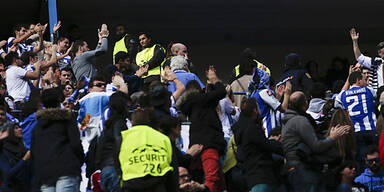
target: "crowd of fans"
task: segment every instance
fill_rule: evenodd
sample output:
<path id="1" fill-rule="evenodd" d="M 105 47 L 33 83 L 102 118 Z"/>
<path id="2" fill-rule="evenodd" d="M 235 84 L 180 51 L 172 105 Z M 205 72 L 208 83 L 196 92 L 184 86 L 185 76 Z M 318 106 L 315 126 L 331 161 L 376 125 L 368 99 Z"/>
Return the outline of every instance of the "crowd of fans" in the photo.
<path id="1" fill-rule="evenodd" d="M 270 66 L 260 63 L 249 48 L 245 49 L 230 81 L 225 84 L 217 77 L 215 66 L 210 66 L 205 70 L 206 82 L 201 80 L 194 72 L 195 68 L 184 44 L 177 42 L 170 43 L 167 49 L 155 42 L 150 33 L 142 32 L 135 36 L 127 33 L 122 25 L 117 26 L 113 54 L 113 64 L 97 65 L 96 59 L 106 53 L 111 42 L 108 27 L 104 23 L 98 31 L 98 44 L 94 50 L 90 49 L 86 41 L 57 35 L 62 23 L 58 21 L 53 30 L 53 42 L 43 40 L 48 25 L 15 25 L 13 37 L 0 42 L 0 175 L 1 191 L 87 191 L 166 192 L 179 191 L 244 192 L 296 191 L 303 192 L 328 191 L 342 192 L 363 191 L 384 191 L 384 140 L 381 132 L 383 128 L 384 82 L 383 74 L 384 42 L 378 44 L 378 57 L 369 57 L 362 54 L 358 46 L 359 35 L 354 28 L 350 31 L 356 62 L 348 68 L 340 67 L 341 60 L 335 60 L 334 70 L 329 71 L 326 80 L 319 75 L 316 61 L 311 61 L 304 67 L 298 54 L 290 53 L 285 58 L 284 71 L 278 80 L 272 80 Z M 185 138 L 181 137 L 182 127 L 189 132 Z"/>

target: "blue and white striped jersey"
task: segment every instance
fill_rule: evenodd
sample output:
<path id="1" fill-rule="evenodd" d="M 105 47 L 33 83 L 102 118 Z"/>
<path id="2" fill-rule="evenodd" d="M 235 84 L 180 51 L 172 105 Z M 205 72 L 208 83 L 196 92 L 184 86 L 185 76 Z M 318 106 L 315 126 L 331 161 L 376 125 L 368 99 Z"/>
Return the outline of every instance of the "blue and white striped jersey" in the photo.
<path id="1" fill-rule="evenodd" d="M 258 105 L 261 115 L 263 123 L 263 127 L 265 128 L 265 134 L 267 138 L 268 136 L 270 131 L 275 127 L 280 125 L 280 121 L 277 117 L 281 116 L 276 114 L 277 110 L 281 105 L 281 104 L 276 98 L 274 95 L 273 91 L 269 89 L 259 89 L 253 93 L 251 97 L 255 98 L 257 101 Z"/>
<path id="2" fill-rule="evenodd" d="M 28 45 L 24 43 L 19 43 L 17 44 L 19 48 L 18 48 L 17 52 L 19 56 L 21 56 L 23 52 L 29 51 L 33 51 L 34 47 L 35 46 Z M 9 53 L 10 51 L 10 49 L 13 44 L 13 41 L 17 38 L 13 37 L 9 37 L 11 38 L 8 38 L 6 46 L 6 53 Z"/>
<path id="3" fill-rule="evenodd" d="M 376 130 L 376 116 L 374 112 L 374 100 L 375 94 L 374 90 L 368 87 L 362 87 L 354 86 L 349 89 L 341 92 L 338 96 L 337 100 L 341 103 L 344 108 L 348 110 L 349 114 L 354 125 L 354 132 L 369 130 Z"/>
<path id="4" fill-rule="evenodd" d="M 72 60 L 70 56 L 67 56 L 63 58 L 59 60 L 58 60 L 57 64 L 58 63 L 60 69 L 62 69 L 66 67 L 70 67 L 71 66 L 71 62 Z M 56 52 L 57 57 L 58 56 L 62 56 L 63 54 L 64 53 Z"/>

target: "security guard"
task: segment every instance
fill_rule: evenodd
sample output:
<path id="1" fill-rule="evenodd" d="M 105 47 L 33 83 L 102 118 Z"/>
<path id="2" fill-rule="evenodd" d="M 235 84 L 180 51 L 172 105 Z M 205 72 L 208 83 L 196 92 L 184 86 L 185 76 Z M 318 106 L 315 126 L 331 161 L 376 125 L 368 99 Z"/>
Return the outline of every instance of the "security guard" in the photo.
<path id="1" fill-rule="evenodd" d="M 122 25 L 118 25 L 116 28 L 117 41 L 115 43 L 113 50 L 113 64 L 116 64 L 115 59 L 115 55 L 120 51 L 128 53 L 131 62 L 134 58 L 135 57 L 137 52 L 137 48 L 135 40 L 131 37 L 133 36 L 125 32 L 125 27 Z"/>
<path id="2" fill-rule="evenodd" d="M 265 70 L 270 76 L 271 74 L 270 69 L 255 59 L 252 59 L 253 62 L 255 62 L 256 67 L 260 69 Z M 243 75 L 245 74 L 240 74 L 240 65 L 236 65 L 235 68 L 235 77 L 241 77 L 239 76 Z"/>
<path id="3" fill-rule="evenodd" d="M 301 68 L 300 65 L 301 64 L 299 55 L 295 53 L 289 53 L 285 58 L 285 68 L 279 82 L 283 82 L 285 79 L 290 78 L 290 82 L 292 83 L 292 91 L 297 90 L 309 90 L 312 86 L 313 82 L 311 77 L 306 70 Z"/>
<path id="4" fill-rule="evenodd" d="M 142 51 L 138 52 L 136 56 L 136 65 L 140 67 L 145 65 L 149 65 L 148 74 L 143 76 L 144 80 L 144 84 L 148 84 L 153 81 L 156 80 L 160 80 L 161 68 L 165 61 L 165 55 L 166 51 L 165 50 L 161 45 L 152 43 L 150 34 L 146 32 L 141 32 L 143 33 L 139 33 L 139 40 L 140 44 L 142 47 Z"/>
<path id="5" fill-rule="evenodd" d="M 134 126 L 127 130 L 121 131 L 122 141 L 119 155 L 119 159 L 121 167 L 123 184 L 122 191 L 177 191 L 177 176 L 172 165 L 172 147 L 170 139 L 165 135 L 149 126 L 155 114 L 150 110 L 138 110 L 132 114 L 132 125 Z"/>

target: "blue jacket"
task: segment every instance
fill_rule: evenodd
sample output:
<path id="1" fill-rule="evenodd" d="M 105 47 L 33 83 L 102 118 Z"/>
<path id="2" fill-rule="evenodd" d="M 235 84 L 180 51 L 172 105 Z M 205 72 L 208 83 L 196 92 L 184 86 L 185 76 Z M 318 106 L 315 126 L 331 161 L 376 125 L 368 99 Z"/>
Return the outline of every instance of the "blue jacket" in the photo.
<path id="1" fill-rule="evenodd" d="M 384 190 L 384 171 L 381 171 L 378 175 L 374 175 L 370 172 L 368 168 L 366 168 L 364 172 L 354 180 L 356 183 L 360 183 L 368 187 L 369 191 L 380 191 Z"/>
<path id="2" fill-rule="evenodd" d="M 30 149 L 31 140 L 33 128 L 34 128 L 37 122 L 35 115 L 36 113 L 37 112 L 33 113 L 26 118 L 20 123 L 20 127 L 22 128 L 23 140 L 24 144 L 28 150 L 29 149 Z"/>

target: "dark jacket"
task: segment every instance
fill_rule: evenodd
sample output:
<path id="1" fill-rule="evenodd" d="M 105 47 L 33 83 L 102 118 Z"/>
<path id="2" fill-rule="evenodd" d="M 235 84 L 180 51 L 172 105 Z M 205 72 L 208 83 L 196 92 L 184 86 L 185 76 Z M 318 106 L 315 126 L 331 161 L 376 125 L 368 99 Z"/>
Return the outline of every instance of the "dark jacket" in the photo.
<path id="1" fill-rule="evenodd" d="M 257 122 L 256 120 L 246 117 L 240 116 L 239 120 L 232 126 L 232 128 L 234 135 L 235 141 L 237 144 L 244 157 L 244 161 L 245 177 L 247 182 L 248 188 L 252 188 L 255 184 L 277 184 L 280 182 L 278 180 L 279 168 L 274 162 L 272 158 L 272 153 L 283 154 L 283 151 L 280 143 L 274 140 L 268 140 L 265 136 L 264 132 L 262 129 L 261 122 Z"/>
<path id="2" fill-rule="evenodd" d="M 289 80 L 292 84 L 292 90 L 310 90 L 310 89 L 312 86 L 313 82 L 310 76 L 306 70 L 298 67 L 289 67 L 291 68 L 287 68 L 282 75 L 279 82 L 280 82 L 284 81 L 286 78 L 293 77 Z"/>
<path id="3" fill-rule="evenodd" d="M 0 191 L 12 192 L 13 191 L 18 192 L 29 191 L 30 187 L 32 174 L 30 167 L 30 160 L 24 161 L 23 158 L 27 151 L 27 150 L 23 143 L 22 138 L 19 138 L 14 135 L 14 126 L 9 128 L 9 136 L 0 142 L 0 167 L 2 178 L 1 182 L 3 182 L 1 186 Z"/>
<path id="4" fill-rule="evenodd" d="M 100 169 L 101 169 L 107 166 L 114 166 L 116 169 L 117 173 L 121 172 L 120 169 L 118 156 L 120 151 L 121 141 L 121 131 L 126 130 L 128 129 L 125 120 L 121 119 L 118 119 L 112 123 L 112 126 L 107 125 L 107 126 L 103 131 L 102 135 L 100 139 L 100 148 L 99 146 L 100 154 Z"/>
<path id="5" fill-rule="evenodd" d="M 222 130 L 222 125 L 217 113 L 216 108 L 220 100 L 224 98 L 226 94 L 225 86 L 219 82 L 213 85 L 211 90 L 207 93 L 195 92 L 190 92 L 186 94 L 182 99 L 181 97 L 180 103 L 177 104 L 183 113 L 189 117 L 191 124 L 189 134 L 190 142 L 189 147 L 195 144 L 200 144 L 204 145 L 204 149 L 213 148 L 218 150 L 220 154 L 224 154 L 226 143 L 224 139 L 224 134 Z"/>
<path id="6" fill-rule="evenodd" d="M 328 137 L 320 141 L 316 135 L 314 127 L 308 118 L 302 115 L 295 111 L 288 109 L 284 115 L 283 122 L 284 126 L 282 130 L 282 142 L 285 155 L 287 162 L 296 162 L 292 164 L 298 164 L 302 160 L 298 155 L 297 151 L 298 145 L 302 143 L 306 145 L 314 154 L 318 154 L 326 151 L 333 147 L 335 144 L 334 140 Z"/>
<path id="7" fill-rule="evenodd" d="M 36 114 L 37 123 L 32 133 L 31 148 L 31 152 L 36 179 L 39 184 L 46 184 L 50 185 L 55 183 L 60 176 L 80 176 L 82 166 L 84 159 L 83 149 L 81 144 L 79 130 L 75 119 L 73 119 L 71 114 L 69 111 L 56 108 L 51 108 L 38 111 Z"/>

